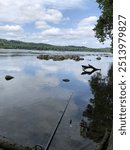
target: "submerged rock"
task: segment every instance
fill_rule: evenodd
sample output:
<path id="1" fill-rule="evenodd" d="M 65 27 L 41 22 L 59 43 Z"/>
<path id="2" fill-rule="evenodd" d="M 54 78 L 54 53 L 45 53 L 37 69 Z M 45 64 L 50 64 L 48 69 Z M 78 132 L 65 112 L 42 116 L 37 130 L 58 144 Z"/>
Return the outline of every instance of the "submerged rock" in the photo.
<path id="1" fill-rule="evenodd" d="M 71 80 L 67 79 L 63 79 L 64 82 L 69 82 Z"/>
<path id="2" fill-rule="evenodd" d="M 105 57 L 110 57 L 107 55 L 105 55 Z"/>
<path id="3" fill-rule="evenodd" d="M 14 78 L 14 77 L 10 75 L 6 75 L 5 78 L 6 80 L 10 80 Z"/>
<path id="4" fill-rule="evenodd" d="M 91 59 L 87 59 L 87 61 L 91 61 Z"/>

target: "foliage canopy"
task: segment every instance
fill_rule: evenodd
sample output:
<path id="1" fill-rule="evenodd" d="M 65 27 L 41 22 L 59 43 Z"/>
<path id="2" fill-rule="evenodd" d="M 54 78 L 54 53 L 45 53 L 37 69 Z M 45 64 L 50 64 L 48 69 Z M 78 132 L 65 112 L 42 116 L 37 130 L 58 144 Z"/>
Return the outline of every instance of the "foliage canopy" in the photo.
<path id="1" fill-rule="evenodd" d="M 97 21 L 97 25 L 96 23 L 94 30 L 93 28 L 94 32 L 95 30 L 96 36 L 99 40 L 100 42 L 104 42 L 105 40 L 109 38 L 110 40 L 111 38 L 111 42 L 113 40 L 113 36 L 112 32 L 113 28 L 113 0 L 96 0 L 99 5 L 100 10 L 101 8 L 101 13 L 102 13 L 98 20 Z"/>

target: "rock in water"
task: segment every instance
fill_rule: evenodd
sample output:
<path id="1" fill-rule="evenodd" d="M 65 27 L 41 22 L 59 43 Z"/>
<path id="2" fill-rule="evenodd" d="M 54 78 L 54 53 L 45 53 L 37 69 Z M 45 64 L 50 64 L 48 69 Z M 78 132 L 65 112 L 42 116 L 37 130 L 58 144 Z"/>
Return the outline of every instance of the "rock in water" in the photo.
<path id="1" fill-rule="evenodd" d="M 67 79 L 63 79 L 64 82 L 69 82 L 71 80 Z"/>
<path id="2" fill-rule="evenodd" d="M 100 60 L 101 60 L 101 57 L 98 57 L 95 59 Z"/>
<path id="3" fill-rule="evenodd" d="M 14 77 L 10 75 L 6 75 L 5 78 L 6 80 L 10 80 L 14 78 Z"/>

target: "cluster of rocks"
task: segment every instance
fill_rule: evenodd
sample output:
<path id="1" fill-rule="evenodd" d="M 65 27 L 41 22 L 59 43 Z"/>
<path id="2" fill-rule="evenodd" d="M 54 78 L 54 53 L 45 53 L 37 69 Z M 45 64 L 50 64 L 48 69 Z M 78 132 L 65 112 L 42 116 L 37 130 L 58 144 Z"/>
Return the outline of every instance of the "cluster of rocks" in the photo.
<path id="1" fill-rule="evenodd" d="M 50 60 L 51 59 L 55 61 L 61 61 L 67 59 L 69 59 L 77 61 L 84 60 L 84 58 L 79 57 L 81 56 L 75 55 L 40 55 L 36 57 L 39 59 L 48 60 Z"/>

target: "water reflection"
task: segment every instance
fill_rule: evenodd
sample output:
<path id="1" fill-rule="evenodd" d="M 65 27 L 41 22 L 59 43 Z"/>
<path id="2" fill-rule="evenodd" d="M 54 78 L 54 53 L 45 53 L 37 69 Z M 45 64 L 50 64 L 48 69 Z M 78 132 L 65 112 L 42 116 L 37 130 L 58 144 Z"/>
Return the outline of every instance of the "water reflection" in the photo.
<path id="1" fill-rule="evenodd" d="M 92 77 L 87 75 L 85 76 L 81 76 L 82 69 L 81 65 L 88 64 L 88 59 L 92 59 L 91 64 L 97 68 L 101 67 L 101 74 L 105 75 L 112 59 L 111 57 L 103 57 L 100 62 L 95 59 L 96 55 L 84 55 L 84 61 L 76 62 L 72 60 L 66 60 L 62 62 L 55 62 L 51 60 L 47 61 L 39 60 L 35 57 L 38 55 L 28 55 L 20 57 L 21 56 L 14 57 L 8 56 L 4 57 L 0 57 L 0 134 L 20 144 L 26 145 L 33 146 L 37 144 L 41 144 L 46 145 L 51 134 L 60 117 L 63 110 L 69 97 L 73 92 L 73 96 L 71 100 L 66 113 L 63 119 L 51 146 L 49 150 L 81 150 L 86 148 L 90 150 L 94 149 L 95 143 L 91 140 L 87 139 L 83 139 L 80 135 L 80 129 L 79 124 L 82 117 L 82 112 L 86 104 L 92 95 L 88 81 Z M 15 78 L 7 82 L 4 76 L 8 74 L 14 76 Z M 71 82 L 64 82 L 63 79 L 69 79 Z M 70 120 L 72 120 L 72 127 L 70 127 Z"/>
<path id="2" fill-rule="evenodd" d="M 106 129 L 109 130 L 111 130 L 112 126 L 113 110 L 112 111 L 113 105 L 113 86 L 112 88 L 113 82 L 113 74 L 112 76 L 113 71 L 113 67 L 111 66 L 108 72 L 108 76 L 104 78 L 101 74 L 102 73 L 98 73 L 92 76 L 90 81 L 91 91 L 92 89 L 93 98 L 90 98 L 90 102 L 87 106 L 85 110 L 83 112 L 83 116 L 86 117 L 87 117 L 87 121 L 83 120 L 81 120 L 80 127 L 80 132 L 81 136 L 85 138 L 88 137 L 96 142 L 99 142 L 103 137 L 105 133 Z"/>

